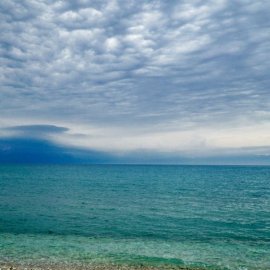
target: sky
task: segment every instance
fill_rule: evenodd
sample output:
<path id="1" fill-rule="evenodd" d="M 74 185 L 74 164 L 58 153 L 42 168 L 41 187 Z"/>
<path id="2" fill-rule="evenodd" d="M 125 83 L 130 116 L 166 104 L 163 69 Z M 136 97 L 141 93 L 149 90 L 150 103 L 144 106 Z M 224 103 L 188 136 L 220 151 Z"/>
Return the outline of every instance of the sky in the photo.
<path id="1" fill-rule="evenodd" d="M 246 164 L 270 164 L 270 1 L 266 0 L 169 0 L 127 0 L 79 0 L 75 1 L 35 0 L 1 0 L 0 5 L 1 42 L 0 53 L 0 162 L 68 162 L 113 163 Z"/>

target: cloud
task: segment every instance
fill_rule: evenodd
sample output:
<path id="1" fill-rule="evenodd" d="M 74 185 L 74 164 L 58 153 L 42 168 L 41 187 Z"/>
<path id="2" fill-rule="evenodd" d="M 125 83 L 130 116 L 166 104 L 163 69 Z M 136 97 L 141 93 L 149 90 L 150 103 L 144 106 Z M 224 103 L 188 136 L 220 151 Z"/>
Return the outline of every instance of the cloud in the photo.
<path id="1" fill-rule="evenodd" d="M 267 135 L 269 131 L 270 81 L 268 73 L 269 69 L 270 43 L 269 2 L 265 0 L 259 2 L 238 0 L 233 2 L 224 0 L 190 1 L 87 1 L 2 1 L 0 5 L 2 33 L 0 39 L 1 44 L 0 55 L 2 64 L 0 68 L 0 122 L 3 128 L 15 126 L 30 126 L 26 129 L 0 130 L 0 136 L 6 136 L 8 132 L 40 135 L 58 143 L 117 152 L 143 150 L 185 153 L 201 155 L 225 148 L 229 151 L 236 148 L 241 152 L 242 147 L 269 147 L 270 139 Z M 67 128 L 61 132 L 36 127 L 32 130 L 33 125 L 46 125 Z"/>
<path id="2" fill-rule="evenodd" d="M 5 131 L 8 132 L 10 136 L 21 137 L 21 136 L 26 137 L 38 137 L 36 138 L 46 137 L 52 134 L 62 134 L 70 129 L 67 129 L 69 128 L 54 126 L 56 125 L 21 125 L 19 126 L 10 126 L 2 129 L 5 133 Z"/>
<path id="3" fill-rule="evenodd" d="M 29 163 L 42 164 L 54 163 L 61 164 L 70 163 L 74 164 L 81 163 L 111 163 L 113 160 L 111 156 L 105 153 L 97 151 L 86 151 L 79 149 L 59 146 L 52 143 L 47 140 L 43 140 L 39 138 L 29 138 L 17 137 L 15 138 L 0 138 L 0 163 L 21 163 L 25 164 Z"/>

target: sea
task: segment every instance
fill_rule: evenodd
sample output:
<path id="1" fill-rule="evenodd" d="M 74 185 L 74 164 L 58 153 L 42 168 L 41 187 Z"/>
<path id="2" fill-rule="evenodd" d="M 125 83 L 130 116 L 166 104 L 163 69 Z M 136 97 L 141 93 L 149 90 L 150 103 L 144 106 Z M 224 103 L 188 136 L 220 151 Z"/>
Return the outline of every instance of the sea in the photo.
<path id="1" fill-rule="evenodd" d="M 270 166 L 204 166 L 118 165 L 0 165 L 0 263 L 40 264 L 45 263 L 88 264 L 141 265 L 175 267 L 198 267 L 203 269 L 232 270 L 270 270 Z"/>

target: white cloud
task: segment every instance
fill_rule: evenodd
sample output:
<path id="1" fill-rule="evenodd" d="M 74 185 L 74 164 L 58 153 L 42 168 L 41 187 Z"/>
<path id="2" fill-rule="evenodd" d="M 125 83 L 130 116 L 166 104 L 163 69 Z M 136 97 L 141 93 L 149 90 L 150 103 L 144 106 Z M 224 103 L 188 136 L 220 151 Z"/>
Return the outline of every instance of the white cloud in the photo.
<path id="1" fill-rule="evenodd" d="M 106 50 L 110 52 L 111 51 L 116 51 L 118 48 L 119 50 L 120 44 L 119 40 L 115 37 L 109 37 L 111 38 L 107 38 L 105 42 L 105 46 Z"/>

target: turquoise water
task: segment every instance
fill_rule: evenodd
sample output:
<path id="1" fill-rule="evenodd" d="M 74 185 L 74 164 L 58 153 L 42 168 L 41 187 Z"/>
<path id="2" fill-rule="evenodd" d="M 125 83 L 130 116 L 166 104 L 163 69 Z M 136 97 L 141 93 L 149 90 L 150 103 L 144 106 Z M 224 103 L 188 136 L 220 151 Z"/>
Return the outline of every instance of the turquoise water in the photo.
<path id="1" fill-rule="evenodd" d="M 206 166 L 122 166 L 118 165 L 76 166 L 53 165 L 49 166 L 29 166 L 1 165 L 0 170 L 0 261 L 7 261 L 33 263 L 47 262 L 82 263 L 119 263 L 160 265 L 165 264 L 208 267 L 212 269 L 270 269 L 270 167 Z"/>

